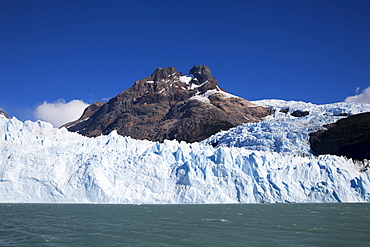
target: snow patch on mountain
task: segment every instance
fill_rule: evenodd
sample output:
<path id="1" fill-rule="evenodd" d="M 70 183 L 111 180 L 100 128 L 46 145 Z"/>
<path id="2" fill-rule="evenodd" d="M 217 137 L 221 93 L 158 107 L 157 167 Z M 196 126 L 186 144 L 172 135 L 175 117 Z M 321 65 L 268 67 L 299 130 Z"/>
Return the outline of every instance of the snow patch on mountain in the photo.
<path id="1" fill-rule="evenodd" d="M 21 122 L 15 118 L 9 119 L 0 116 L 0 202 L 65 203 L 227 203 L 300 202 L 370 202 L 370 172 L 360 172 L 361 166 L 350 159 L 328 155 L 318 157 L 311 155 L 296 155 L 285 150 L 283 145 L 275 145 L 278 149 L 261 150 L 253 150 L 252 145 L 226 147 L 221 145 L 215 148 L 209 145 L 171 141 L 161 143 L 136 140 L 118 135 L 116 131 L 106 136 L 88 138 L 64 129 L 54 129 L 51 124 L 40 121 L 34 122 L 29 121 Z M 282 135 L 293 143 L 292 138 L 282 133 L 293 127 L 296 135 L 296 146 L 302 145 L 304 133 L 299 136 L 299 128 L 308 129 L 318 125 L 312 118 L 314 114 L 301 118 L 293 118 L 278 113 L 259 126 L 245 125 L 239 128 L 247 126 L 248 133 L 242 131 L 239 135 L 247 136 L 251 133 L 271 133 L 271 137 Z M 350 105 L 352 112 L 366 110 L 357 105 Z M 266 136 L 261 136 L 267 143 L 274 143 Z M 286 127 L 277 132 L 278 127 L 284 123 Z M 287 102 L 290 107 L 297 103 Z M 263 145 L 257 142 L 254 147 Z M 284 147 L 292 148 L 293 144 Z"/>
<path id="2" fill-rule="evenodd" d="M 216 93 L 222 94 L 225 98 L 230 98 L 237 97 L 237 96 L 224 92 L 220 90 L 212 89 L 214 90 L 209 90 L 207 91 L 203 94 L 196 95 L 189 98 L 189 100 L 197 100 L 206 103 L 211 104 L 210 99 L 209 101 L 209 96 L 210 96 Z"/>
<path id="3" fill-rule="evenodd" d="M 191 76 L 180 76 L 179 78 L 180 82 L 187 84 L 189 84 L 192 79 L 193 81 L 193 77 Z"/>

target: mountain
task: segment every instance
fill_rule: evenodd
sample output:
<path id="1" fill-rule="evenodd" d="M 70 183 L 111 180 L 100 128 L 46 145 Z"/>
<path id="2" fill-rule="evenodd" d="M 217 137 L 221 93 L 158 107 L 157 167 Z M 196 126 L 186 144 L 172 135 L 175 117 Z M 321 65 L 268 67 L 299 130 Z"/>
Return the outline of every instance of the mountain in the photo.
<path id="1" fill-rule="evenodd" d="M 323 105 L 317 105 L 301 102 L 274 100 L 263 100 L 252 103 L 276 110 L 265 121 L 248 123 L 217 134 L 200 143 L 190 143 L 166 140 L 162 143 L 124 137 L 113 131 L 108 135 L 91 138 L 62 129 L 53 128 L 51 124 L 40 121 L 34 122 L 28 121 L 22 122 L 14 118 L 8 119 L 0 115 L 0 203 L 22 202 L 35 203 L 216 203 L 335 202 L 370 202 L 370 172 L 363 169 L 368 163 L 355 161 L 342 156 L 326 155 L 314 156 L 309 148 L 308 133 L 324 128 L 320 125 L 334 122 L 344 117 L 340 113 L 356 114 L 370 111 L 370 105 L 342 103 Z M 296 110 L 308 111 L 309 115 L 297 118 L 290 114 Z"/>
<path id="2" fill-rule="evenodd" d="M 319 154 L 327 154 L 342 155 L 359 160 L 370 159 L 370 112 L 350 116 L 347 118 L 341 119 L 335 123 L 330 124 L 325 126 L 328 130 L 321 130 L 310 134 L 310 142 L 312 150 Z"/>
<path id="3" fill-rule="evenodd" d="M 190 76 L 186 76 L 179 72 L 173 67 L 156 69 L 149 77 L 136 81 L 132 87 L 122 92 L 107 102 L 92 110 L 88 108 L 93 114 L 89 116 L 85 115 L 74 123 L 70 123 L 65 126 L 71 131 L 90 137 L 109 134 L 115 129 L 121 136 L 129 136 L 136 139 L 144 139 L 163 142 L 165 139 L 192 142 L 200 141 L 222 130 L 226 130 L 244 123 L 260 121 L 264 117 L 272 113 L 269 108 L 257 106 L 246 100 L 228 93 L 219 87 L 216 79 L 211 74 L 209 67 L 202 65 L 192 67 L 189 72 Z"/>

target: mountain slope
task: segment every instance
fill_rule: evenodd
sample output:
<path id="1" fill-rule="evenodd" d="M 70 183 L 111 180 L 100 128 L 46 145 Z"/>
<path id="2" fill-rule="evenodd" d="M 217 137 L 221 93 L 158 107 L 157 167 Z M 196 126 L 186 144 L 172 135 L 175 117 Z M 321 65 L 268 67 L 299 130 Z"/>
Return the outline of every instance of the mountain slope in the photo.
<path id="1" fill-rule="evenodd" d="M 166 139 L 191 142 L 203 140 L 221 130 L 226 130 L 246 122 L 255 122 L 272 113 L 269 108 L 256 106 L 248 101 L 227 93 L 219 87 L 216 79 L 212 77 L 210 69 L 206 66 L 202 65 L 193 67 L 189 72 L 191 76 L 185 76 L 173 67 L 159 68 L 150 76 L 137 81 L 132 87 L 122 92 L 105 104 L 101 105 L 91 116 L 82 118 L 71 124 L 66 125 L 69 130 L 90 137 L 108 134 L 114 130 L 124 136 L 130 136 L 136 139 L 144 139 L 162 142 Z"/>

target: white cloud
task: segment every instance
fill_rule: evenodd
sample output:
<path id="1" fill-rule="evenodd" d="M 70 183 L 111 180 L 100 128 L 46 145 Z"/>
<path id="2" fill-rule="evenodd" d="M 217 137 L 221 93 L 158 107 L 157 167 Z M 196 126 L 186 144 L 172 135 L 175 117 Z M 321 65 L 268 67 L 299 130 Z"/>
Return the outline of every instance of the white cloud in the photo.
<path id="1" fill-rule="evenodd" d="M 42 104 L 36 107 L 34 114 L 34 116 L 38 119 L 52 123 L 54 127 L 59 127 L 64 124 L 75 120 L 79 118 L 82 114 L 85 108 L 90 105 L 80 100 L 73 100 L 67 103 L 64 99 L 60 99 L 55 102 L 51 103 L 46 102 L 46 101 Z"/>
<path id="2" fill-rule="evenodd" d="M 350 103 L 363 103 L 370 104 L 370 87 L 368 87 L 361 93 L 354 96 L 347 97 L 345 101 L 345 102 Z M 358 87 L 356 90 L 356 93 L 358 93 L 359 89 Z"/>

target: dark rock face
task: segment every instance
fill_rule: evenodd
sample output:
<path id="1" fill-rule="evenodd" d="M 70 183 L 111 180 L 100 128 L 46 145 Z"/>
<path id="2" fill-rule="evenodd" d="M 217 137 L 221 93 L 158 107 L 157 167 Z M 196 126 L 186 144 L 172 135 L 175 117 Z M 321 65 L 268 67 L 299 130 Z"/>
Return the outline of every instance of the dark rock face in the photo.
<path id="1" fill-rule="evenodd" d="M 286 109 L 282 109 L 278 112 L 284 113 L 285 113 L 285 114 L 289 112 L 289 108 L 284 108 Z"/>
<path id="2" fill-rule="evenodd" d="M 190 73 L 193 77 L 186 77 L 173 67 L 156 69 L 152 75 L 135 82 L 132 87 L 122 92 L 108 102 L 90 110 L 94 113 L 68 126 L 68 130 L 77 132 L 91 137 L 108 134 L 115 129 L 122 136 L 130 136 L 136 139 L 145 139 L 161 142 L 166 139 L 174 139 L 181 141 L 193 142 L 203 140 L 221 130 L 225 130 L 243 123 L 258 121 L 271 113 L 271 109 L 254 105 L 250 102 L 238 97 L 232 97 L 219 87 L 216 78 L 212 77 L 210 69 L 206 66 L 202 65 L 191 68 Z"/>
<path id="3" fill-rule="evenodd" d="M 343 116 L 347 117 L 351 115 L 348 113 L 341 113 L 337 115 L 333 115 L 336 116 Z"/>
<path id="4" fill-rule="evenodd" d="M 370 159 L 370 113 L 362 113 L 345 118 L 338 121 L 336 123 L 325 126 L 329 130 L 323 130 L 316 132 L 310 134 L 310 144 L 312 150 L 319 154 L 325 154 L 342 155 L 359 160 Z"/>
<path id="5" fill-rule="evenodd" d="M 289 115 L 296 117 L 303 117 L 309 115 L 309 112 L 307 111 L 302 111 L 298 110 L 293 112 Z"/>
<path id="6" fill-rule="evenodd" d="M 9 118 L 8 114 L 1 109 L 0 110 L 0 115 L 2 115 L 6 118 L 9 119 Z"/>

